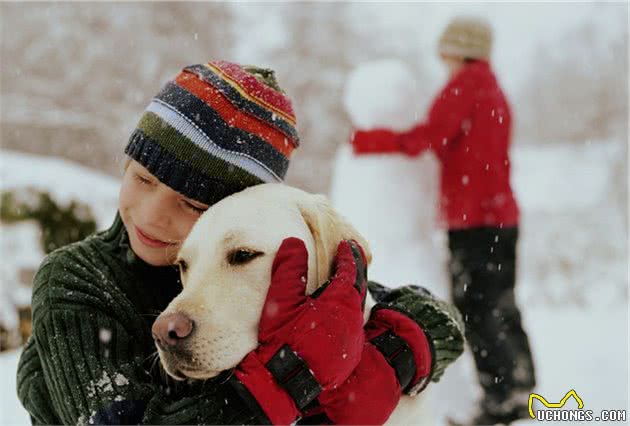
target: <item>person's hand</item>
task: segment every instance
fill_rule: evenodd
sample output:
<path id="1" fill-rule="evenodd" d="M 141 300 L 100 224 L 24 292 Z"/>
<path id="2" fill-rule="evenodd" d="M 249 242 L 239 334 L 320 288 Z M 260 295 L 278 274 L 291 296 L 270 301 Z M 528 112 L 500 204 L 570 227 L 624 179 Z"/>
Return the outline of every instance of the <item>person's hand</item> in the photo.
<path id="1" fill-rule="evenodd" d="M 350 141 L 353 147 L 353 152 L 356 154 L 366 154 L 383 153 L 400 152 L 401 150 L 400 144 L 398 140 L 398 135 L 396 132 L 386 129 L 374 129 L 370 130 L 355 130 L 351 137 Z"/>
<path id="2" fill-rule="evenodd" d="M 373 308 L 370 319 L 365 327 L 366 340 L 360 363 L 345 383 L 335 389 L 325 391 L 319 396 L 320 410 L 324 416 L 323 423 L 344 424 L 384 424 L 395 409 L 403 392 L 407 392 L 412 388 L 416 394 L 429 383 L 432 360 L 430 345 L 425 334 L 419 325 L 403 312 L 394 310 L 384 305 L 378 305 Z"/>
<path id="3" fill-rule="evenodd" d="M 319 396 L 322 391 L 328 391 L 344 383 L 358 364 L 364 347 L 363 310 L 366 293 L 366 260 L 361 248 L 353 241 L 343 241 L 339 244 L 333 264 L 333 273 L 330 280 L 309 297 L 305 293 L 308 264 L 308 253 L 302 240 L 295 238 L 287 238 L 281 244 L 272 267 L 271 285 L 268 291 L 259 326 L 259 346 L 245 357 L 234 371 L 231 382 L 253 410 L 258 409 L 260 420 L 278 424 L 291 424 L 300 414 L 302 409 Z"/>

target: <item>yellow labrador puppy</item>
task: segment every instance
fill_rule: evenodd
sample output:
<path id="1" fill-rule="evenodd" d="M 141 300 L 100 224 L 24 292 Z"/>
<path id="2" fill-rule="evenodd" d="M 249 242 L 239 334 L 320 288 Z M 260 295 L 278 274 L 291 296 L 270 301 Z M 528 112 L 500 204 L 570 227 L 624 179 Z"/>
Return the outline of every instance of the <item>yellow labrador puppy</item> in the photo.
<path id="1" fill-rule="evenodd" d="M 304 241 L 309 254 L 309 268 L 306 287 L 309 295 L 328 279 L 338 243 L 344 239 L 355 239 L 363 248 L 369 263 L 372 259 L 369 245 L 357 231 L 331 207 L 326 197 L 312 194 L 281 184 L 262 184 L 247 189 L 218 202 L 200 217 L 179 252 L 178 261 L 180 265 L 183 290 L 168 306 L 155 322 L 190 328 L 188 337 L 179 341 L 177 351 L 164 351 L 158 347 L 160 359 L 167 373 L 178 381 L 186 378 L 207 379 L 234 367 L 257 346 L 258 325 L 271 277 L 272 264 L 281 242 L 287 237 L 297 237 Z M 415 413 L 419 407 L 419 398 L 404 396 L 388 423 L 405 423 L 412 417 L 415 425 L 420 420 Z M 365 310 L 366 320 L 372 307 L 375 303 L 368 293 Z"/>

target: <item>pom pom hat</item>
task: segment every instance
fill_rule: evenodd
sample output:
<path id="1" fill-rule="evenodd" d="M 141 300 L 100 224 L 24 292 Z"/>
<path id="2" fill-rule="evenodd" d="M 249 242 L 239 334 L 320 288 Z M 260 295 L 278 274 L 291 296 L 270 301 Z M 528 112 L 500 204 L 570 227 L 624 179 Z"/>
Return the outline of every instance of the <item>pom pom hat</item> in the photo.
<path id="1" fill-rule="evenodd" d="M 295 117 L 290 100 L 278 86 L 272 70 L 240 65 L 224 61 L 214 61 L 204 64 L 187 66 L 153 98 L 131 136 L 124 152 L 145 167 L 163 183 L 187 197 L 210 205 L 229 195 L 256 184 L 272 182 L 280 182 L 284 179 L 292 152 L 299 144 Z"/>

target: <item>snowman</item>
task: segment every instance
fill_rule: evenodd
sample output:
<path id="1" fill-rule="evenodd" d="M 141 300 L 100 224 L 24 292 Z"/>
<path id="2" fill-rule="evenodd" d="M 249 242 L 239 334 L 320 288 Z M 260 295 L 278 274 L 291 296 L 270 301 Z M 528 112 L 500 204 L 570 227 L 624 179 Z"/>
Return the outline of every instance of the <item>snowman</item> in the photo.
<path id="1" fill-rule="evenodd" d="M 354 154 L 350 143 L 345 143 L 339 149 L 336 155 L 333 171 L 331 199 L 335 206 L 369 241 L 374 257 L 369 272 L 370 279 L 392 287 L 408 284 L 422 285 L 441 297 L 447 297 L 445 262 L 446 250 L 444 233 L 437 228 L 438 160 L 431 155 L 424 155 L 413 159 L 402 154 L 389 154 L 358 156 Z M 360 65 L 351 72 L 345 85 L 343 103 L 355 129 L 362 130 L 385 128 L 397 131 L 407 130 L 419 121 L 417 87 L 412 73 L 405 64 L 397 60 L 386 59 Z"/>

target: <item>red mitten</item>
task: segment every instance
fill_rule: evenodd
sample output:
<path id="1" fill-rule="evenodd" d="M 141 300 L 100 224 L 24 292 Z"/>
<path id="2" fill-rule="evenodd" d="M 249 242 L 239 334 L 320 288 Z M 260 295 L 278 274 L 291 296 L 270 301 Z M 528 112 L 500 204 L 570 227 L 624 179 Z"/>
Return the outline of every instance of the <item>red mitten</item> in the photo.
<path id="1" fill-rule="evenodd" d="M 348 378 L 359 362 L 364 344 L 363 319 L 363 309 L 366 293 L 366 260 L 361 248 L 354 242 L 343 241 L 339 244 L 333 267 L 334 271 L 332 279 L 309 297 L 305 293 L 308 264 L 308 254 L 303 241 L 296 238 L 287 238 L 282 243 L 273 264 L 271 283 L 261 317 L 259 328 L 259 347 L 247 355 L 234 372 L 232 383 L 242 396 L 264 421 L 269 421 L 274 424 L 291 424 L 299 415 L 301 410 L 322 392 L 337 387 Z"/>
<path id="2" fill-rule="evenodd" d="M 375 129 L 367 131 L 361 130 L 356 130 L 351 137 L 351 143 L 353 146 L 353 153 L 358 154 L 385 153 L 401 152 L 401 148 L 398 139 L 397 133 L 386 129 Z"/>
<path id="3" fill-rule="evenodd" d="M 431 350 L 427 338 L 419 325 L 405 314 L 389 308 L 385 305 L 378 305 L 373 308 L 370 320 L 365 327 L 366 340 L 361 361 L 348 380 L 341 386 L 336 389 L 322 392 L 318 399 L 324 417 L 320 414 L 320 420 L 337 424 L 383 424 L 395 409 L 403 392 L 413 388 L 424 387 L 428 383 L 432 360 Z"/>

